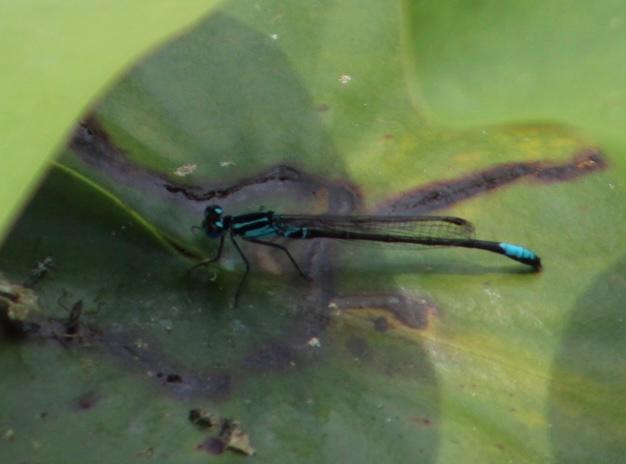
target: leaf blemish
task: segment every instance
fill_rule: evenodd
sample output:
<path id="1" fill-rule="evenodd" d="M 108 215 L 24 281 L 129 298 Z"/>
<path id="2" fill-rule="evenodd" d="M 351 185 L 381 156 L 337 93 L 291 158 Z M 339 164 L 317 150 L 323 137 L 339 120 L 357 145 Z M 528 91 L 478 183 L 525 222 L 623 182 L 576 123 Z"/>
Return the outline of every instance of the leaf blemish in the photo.
<path id="1" fill-rule="evenodd" d="M 80 410 L 88 410 L 93 408 L 100 400 L 100 396 L 94 391 L 89 391 L 81 395 L 77 400 L 77 405 Z"/>
<path id="2" fill-rule="evenodd" d="M 606 168 L 607 163 L 601 151 L 594 148 L 590 148 L 573 156 L 572 160 L 564 163 L 547 162 L 523 162 L 502 164 L 457 178 L 444 181 L 437 181 L 406 192 L 389 199 L 374 209 L 378 213 L 404 213 L 423 214 L 449 207 L 460 202 L 476 196 L 508 185 L 523 178 L 528 178 L 544 183 L 572 180 L 581 176 Z"/>

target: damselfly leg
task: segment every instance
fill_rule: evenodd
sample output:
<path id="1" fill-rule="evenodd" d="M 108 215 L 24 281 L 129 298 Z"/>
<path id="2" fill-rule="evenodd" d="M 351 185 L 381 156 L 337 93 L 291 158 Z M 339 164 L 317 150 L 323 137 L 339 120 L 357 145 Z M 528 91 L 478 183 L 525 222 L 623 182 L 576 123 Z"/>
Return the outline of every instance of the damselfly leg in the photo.
<path id="1" fill-rule="evenodd" d="M 278 249 L 282 250 L 287 256 L 301 277 L 309 282 L 312 279 L 304 272 L 303 272 L 289 251 L 286 247 L 276 243 L 259 240 L 257 239 L 247 238 L 244 240 L 254 243 L 259 244 Z"/>
<path id="2" fill-rule="evenodd" d="M 233 307 L 237 307 L 240 294 L 249 273 L 250 267 L 249 262 L 236 240 L 235 241 L 234 235 L 231 230 L 230 238 L 236 249 L 244 262 L 245 266 L 245 270 L 244 274 L 241 279 L 235 294 Z"/>
<path id="3" fill-rule="evenodd" d="M 216 254 L 214 257 L 204 260 L 191 267 L 187 270 L 187 274 L 189 274 L 196 269 L 202 267 L 206 266 L 219 260 L 222 254 L 224 241 L 224 236 L 221 236 Z"/>

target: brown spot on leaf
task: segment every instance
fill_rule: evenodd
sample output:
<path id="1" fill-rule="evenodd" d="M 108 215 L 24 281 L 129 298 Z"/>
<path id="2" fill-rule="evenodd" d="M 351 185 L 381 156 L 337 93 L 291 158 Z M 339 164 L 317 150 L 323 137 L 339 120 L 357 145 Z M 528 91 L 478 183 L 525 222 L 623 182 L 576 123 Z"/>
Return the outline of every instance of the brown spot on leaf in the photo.
<path id="1" fill-rule="evenodd" d="M 433 424 L 432 420 L 430 418 L 426 417 L 414 416 L 412 416 L 408 419 L 412 422 L 416 424 L 421 425 L 428 427 L 432 426 Z"/>
<path id="2" fill-rule="evenodd" d="M 182 193 L 187 199 L 195 201 L 207 201 L 216 198 L 224 198 L 233 194 L 241 190 L 246 187 L 273 182 L 299 181 L 301 177 L 299 171 L 289 166 L 283 165 L 279 165 L 262 174 L 248 178 L 242 179 L 235 184 L 228 186 L 206 190 L 169 183 L 164 184 L 165 189 L 171 193 Z"/>
<path id="3" fill-rule="evenodd" d="M 183 381 L 181 376 L 177 374 L 168 374 L 166 378 L 166 382 L 169 383 L 182 383 L 182 381 Z"/>
<path id="4" fill-rule="evenodd" d="M 570 163 L 553 166 L 546 166 L 539 170 L 535 175 L 536 178 L 545 182 L 568 181 L 596 171 L 601 170 L 607 167 L 607 163 L 601 152 L 597 150 L 590 149 L 574 157 Z"/>
<path id="5" fill-rule="evenodd" d="M 574 156 L 570 162 L 561 163 L 547 162 L 531 162 L 509 163 L 499 165 L 461 177 L 444 181 L 437 181 L 406 192 L 387 201 L 375 209 L 379 213 L 409 213 L 422 214 L 449 207 L 457 203 L 486 192 L 497 189 L 523 178 L 528 178 L 542 182 L 568 181 L 604 168 L 608 165 L 600 151 L 596 149 L 591 148 Z"/>
<path id="6" fill-rule="evenodd" d="M 77 400 L 77 405 L 80 410 L 88 410 L 93 408 L 100 400 L 100 396 L 94 391 L 89 391 L 81 395 Z"/>

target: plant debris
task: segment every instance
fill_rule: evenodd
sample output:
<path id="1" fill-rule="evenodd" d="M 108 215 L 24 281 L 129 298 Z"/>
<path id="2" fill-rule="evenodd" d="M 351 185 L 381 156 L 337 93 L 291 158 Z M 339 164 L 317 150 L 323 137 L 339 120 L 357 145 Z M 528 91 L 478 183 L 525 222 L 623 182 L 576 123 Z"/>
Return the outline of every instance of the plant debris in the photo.
<path id="1" fill-rule="evenodd" d="M 82 313 L 83 308 L 83 304 L 82 300 L 78 300 L 73 306 L 70 311 L 66 325 L 65 335 L 68 337 L 73 337 L 77 335 L 80 328 L 80 320 Z"/>
<path id="2" fill-rule="evenodd" d="M 54 260 L 49 256 L 37 263 L 35 267 L 30 271 L 30 275 L 24 283 L 24 287 L 32 288 L 34 286 L 48 274 L 54 266 Z"/>
<path id="3" fill-rule="evenodd" d="M 241 428 L 239 422 L 228 419 L 224 419 L 221 431 L 219 437 L 224 443 L 227 449 L 230 449 L 245 454 L 249 456 L 255 454 L 255 449 L 250 445 L 249 436 Z"/>
<path id="4" fill-rule="evenodd" d="M 5 317 L 10 321 L 25 322 L 32 311 L 38 311 L 37 298 L 36 294 L 31 290 L 20 285 L 14 284 L 9 281 L 0 273 L 0 311 L 4 313 Z"/>
<path id="5" fill-rule="evenodd" d="M 174 172 L 174 174 L 180 177 L 184 177 L 189 175 L 193 173 L 197 168 L 197 164 L 186 164 L 179 166 Z"/>
<path id="6" fill-rule="evenodd" d="M 189 413 L 189 420 L 195 425 L 201 428 L 209 428 L 221 425 L 221 418 L 203 409 L 192 409 Z"/>
<path id="7" fill-rule="evenodd" d="M 203 450 L 208 451 L 214 454 L 220 454 L 227 449 L 250 456 L 255 453 L 255 449 L 251 446 L 248 434 L 243 431 L 239 422 L 231 419 L 221 417 L 202 409 L 193 409 L 189 411 L 189 420 L 195 425 L 203 429 L 207 429 L 220 428 L 217 436 L 206 438 L 197 448 Z"/>

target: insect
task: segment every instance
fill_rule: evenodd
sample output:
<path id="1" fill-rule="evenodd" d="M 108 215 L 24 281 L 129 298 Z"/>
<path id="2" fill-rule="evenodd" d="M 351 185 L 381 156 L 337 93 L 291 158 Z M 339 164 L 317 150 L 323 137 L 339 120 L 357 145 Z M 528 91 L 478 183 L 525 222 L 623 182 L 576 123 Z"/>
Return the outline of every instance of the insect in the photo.
<path id="1" fill-rule="evenodd" d="M 445 216 L 395 215 L 391 216 L 308 215 L 283 215 L 270 211 L 245 214 L 233 216 L 224 214 L 223 208 L 217 205 L 208 205 L 205 210 L 201 228 L 209 238 L 220 239 L 216 255 L 193 266 L 190 270 L 218 261 L 221 257 L 226 236 L 230 239 L 245 265 L 245 272 L 238 287 L 235 297 L 235 305 L 250 269 L 250 265 L 237 240 L 241 239 L 249 242 L 282 250 L 301 276 L 308 280 L 308 276 L 302 270 L 286 247 L 266 239 L 283 238 L 297 240 L 305 240 L 319 238 L 344 240 L 410 244 L 423 247 L 442 246 L 470 248 L 483 250 L 499 254 L 539 270 L 541 266 L 541 259 L 528 248 L 504 242 L 478 240 L 474 238 L 474 226 L 468 221 L 459 217 Z"/>

